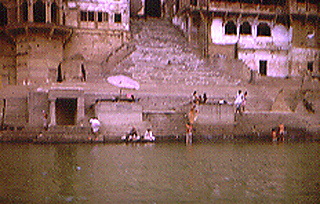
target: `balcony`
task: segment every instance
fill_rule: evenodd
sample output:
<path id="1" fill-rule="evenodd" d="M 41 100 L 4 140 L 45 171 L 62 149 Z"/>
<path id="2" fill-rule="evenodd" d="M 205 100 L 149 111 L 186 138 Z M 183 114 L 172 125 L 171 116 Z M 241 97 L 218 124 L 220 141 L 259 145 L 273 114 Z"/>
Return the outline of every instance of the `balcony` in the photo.
<path id="1" fill-rule="evenodd" d="M 72 29 L 68 27 L 54 24 L 29 22 L 25 23 L 11 24 L 6 26 L 0 27 L 0 31 L 2 31 L 2 33 L 5 33 L 13 38 L 15 38 L 22 35 L 43 35 L 49 38 L 54 39 L 66 39 L 70 37 L 72 33 Z"/>
<path id="2" fill-rule="evenodd" d="M 191 9 L 196 10 L 207 10 L 218 12 L 225 12 L 242 13 L 263 14 L 273 14 L 280 13 L 285 10 L 284 6 L 274 5 L 252 4 L 248 3 L 232 2 L 219 1 L 219 2 L 215 1 L 211 1 L 208 8 L 207 9 L 207 5 L 203 4 L 199 4 L 198 6 L 191 6 Z"/>

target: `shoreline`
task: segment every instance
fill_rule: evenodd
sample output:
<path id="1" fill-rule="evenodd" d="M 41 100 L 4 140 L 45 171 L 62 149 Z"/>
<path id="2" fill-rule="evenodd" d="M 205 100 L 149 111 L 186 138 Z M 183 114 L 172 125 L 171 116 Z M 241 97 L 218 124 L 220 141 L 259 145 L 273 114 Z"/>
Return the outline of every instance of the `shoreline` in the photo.
<path id="1" fill-rule="evenodd" d="M 12 131 L 8 130 L 6 131 L 0 131 L 0 143 L 29 143 L 46 144 L 81 143 L 107 143 L 111 144 L 118 143 L 174 143 L 176 142 L 181 143 L 185 143 L 185 135 L 175 135 L 155 136 L 156 140 L 153 142 L 146 142 L 142 141 L 132 142 L 128 142 L 121 140 L 121 136 L 113 136 L 101 134 L 94 139 L 95 135 L 88 133 L 84 133 L 80 134 L 78 133 L 68 134 L 60 132 L 46 131 L 41 132 L 35 131 Z M 220 134 L 200 135 L 194 134 L 192 142 L 196 143 L 237 142 L 272 142 L 271 135 L 266 133 L 253 133 L 249 134 Z M 302 131 L 297 128 L 294 132 L 292 131 L 285 135 L 285 141 L 281 142 L 277 141 L 274 143 L 307 142 L 319 142 L 320 140 L 319 134 L 310 132 Z"/>

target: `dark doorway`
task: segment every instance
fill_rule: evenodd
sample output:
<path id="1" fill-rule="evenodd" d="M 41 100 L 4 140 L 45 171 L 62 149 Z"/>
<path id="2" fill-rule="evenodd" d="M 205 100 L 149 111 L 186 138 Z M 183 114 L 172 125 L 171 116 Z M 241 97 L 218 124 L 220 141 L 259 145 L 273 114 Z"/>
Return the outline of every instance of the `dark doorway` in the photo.
<path id="1" fill-rule="evenodd" d="M 51 9 L 51 22 L 54 23 L 58 23 L 58 16 L 59 8 L 55 2 L 53 4 L 52 2 Z"/>
<path id="2" fill-rule="evenodd" d="M 262 76 L 266 76 L 267 74 L 267 61 L 263 60 L 260 60 L 259 63 L 259 72 Z"/>
<path id="3" fill-rule="evenodd" d="M 7 24 L 8 21 L 7 16 L 7 9 L 1 2 L 0 4 L 0 26 L 8 25 Z"/>
<path id="4" fill-rule="evenodd" d="M 81 73 L 82 77 L 81 75 L 81 81 L 84 82 L 86 81 L 86 72 L 85 68 L 83 64 L 81 64 Z"/>
<path id="5" fill-rule="evenodd" d="M 307 66 L 307 70 L 310 72 L 313 72 L 313 61 L 309 61 L 311 62 L 308 62 Z"/>
<path id="6" fill-rule="evenodd" d="M 233 21 L 229 21 L 229 23 L 228 21 L 225 27 L 225 34 L 228 35 L 236 35 L 237 33 L 237 28 L 234 22 Z"/>
<path id="7" fill-rule="evenodd" d="M 56 101 L 56 119 L 57 125 L 75 125 L 76 121 L 77 109 L 77 99 L 75 98 L 57 98 Z"/>
<path id="8" fill-rule="evenodd" d="M 45 5 L 42 1 L 38 0 L 33 6 L 34 16 L 34 22 L 38 22 L 45 23 L 46 19 L 46 9 Z"/>
<path id="9" fill-rule="evenodd" d="M 21 18 L 23 22 L 27 22 L 28 20 L 28 4 L 25 0 L 21 5 L 20 7 L 21 13 Z"/>
<path id="10" fill-rule="evenodd" d="M 145 3 L 145 14 L 146 16 L 155 17 L 161 17 L 161 1 L 159 0 L 146 0 Z"/>
<path id="11" fill-rule="evenodd" d="M 61 62 L 58 67 L 57 74 L 57 82 L 62 82 L 63 80 L 61 66 Z"/>

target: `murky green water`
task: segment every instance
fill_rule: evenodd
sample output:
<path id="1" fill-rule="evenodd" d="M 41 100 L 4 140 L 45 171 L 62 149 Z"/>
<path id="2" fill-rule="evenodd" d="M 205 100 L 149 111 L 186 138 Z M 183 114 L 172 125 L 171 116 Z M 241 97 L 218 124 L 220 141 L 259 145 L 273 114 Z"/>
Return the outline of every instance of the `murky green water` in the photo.
<path id="1" fill-rule="evenodd" d="M 4 144 L 0 145 L 0 203 L 143 203 L 180 203 L 184 202 L 199 203 L 316 203 L 320 201 L 320 176 L 319 172 L 320 162 L 320 143 L 300 143 L 282 144 L 260 143 L 228 143 L 194 144 L 188 147 L 182 143 L 140 144 L 63 144 L 47 145 L 25 144 Z"/>

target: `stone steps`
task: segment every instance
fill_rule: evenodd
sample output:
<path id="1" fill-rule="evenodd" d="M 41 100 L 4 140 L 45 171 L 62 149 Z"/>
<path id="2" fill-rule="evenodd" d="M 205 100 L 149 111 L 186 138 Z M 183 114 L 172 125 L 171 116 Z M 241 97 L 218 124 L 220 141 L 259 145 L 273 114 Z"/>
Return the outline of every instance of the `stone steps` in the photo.
<path id="1" fill-rule="evenodd" d="M 134 35 L 136 50 L 119 64 L 115 69 L 118 73 L 120 69 L 125 74 L 130 75 L 141 83 L 168 83 L 194 85 L 234 84 L 238 82 L 228 77 L 222 77 L 223 68 L 217 71 L 219 64 L 213 64 L 199 58 L 196 53 L 188 44 L 188 43 L 179 30 L 166 20 L 158 19 L 155 20 L 138 20 L 132 22 L 132 32 Z"/>

